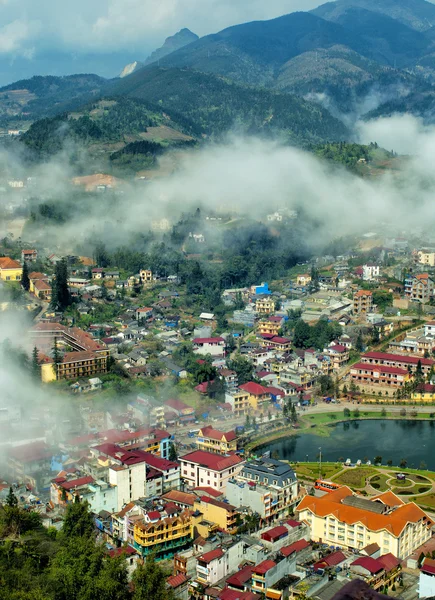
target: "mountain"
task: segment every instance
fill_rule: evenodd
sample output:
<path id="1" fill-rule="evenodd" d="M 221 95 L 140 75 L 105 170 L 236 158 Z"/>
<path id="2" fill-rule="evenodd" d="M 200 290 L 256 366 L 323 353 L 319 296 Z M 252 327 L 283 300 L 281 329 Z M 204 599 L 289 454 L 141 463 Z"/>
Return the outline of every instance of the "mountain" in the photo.
<path id="1" fill-rule="evenodd" d="M 224 78 L 189 69 L 163 68 L 154 66 L 142 69 L 123 79 L 113 83 L 108 89 L 113 96 L 125 96 L 142 99 L 149 103 L 181 114 L 187 121 L 195 123 L 196 135 L 200 137 L 213 135 L 219 136 L 233 130 L 268 135 L 281 135 L 285 139 L 301 144 L 314 141 L 346 139 L 349 134 L 342 122 L 332 116 L 327 110 L 316 104 L 293 95 L 285 94 L 270 90 L 246 87 Z"/>
<path id="2" fill-rule="evenodd" d="M 198 40 L 200 36 L 198 36 L 187 28 L 183 28 L 174 35 L 167 38 L 162 46 L 154 51 L 145 61 L 145 65 L 151 64 L 159 60 L 169 54 L 189 44 Z"/>
<path id="3" fill-rule="evenodd" d="M 435 25 L 435 4 L 424 0 L 336 0 L 322 5 L 310 12 L 326 20 L 336 21 L 344 11 L 350 7 L 356 7 L 368 10 L 376 13 L 385 15 L 417 31 L 423 32 L 429 29 Z"/>
<path id="4" fill-rule="evenodd" d="M 345 46 L 371 57 L 372 51 L 369 45 L 357 36 L 345 30 L 341 25 L 327 21 L 309 13 L 297 12 L 271 20 L 252 22 L 228 28 L 216 34 L 206 36 L 171 54 L 160 60 L 160 66 L 185 67 L 226 76 L 236 81 L 253 85 L 273 85 L 276 74 L 281 66 L 297 55 L 318 48 L 329 48 L 338 44 Z"/>
<path id="5" fill-rule="evenodd" d="M 82 104 L 94 97 L 98 96 L 108 81 L 94 74 L 81 74 L 62 77 L 48 76 L 36 76 L 26 80 L 21 80 L 0 89 L 0 124 L 7 123 L 12 119 L 30 121 L 67 110 L 70 105 L 74 104 L 78 101 Z"/>

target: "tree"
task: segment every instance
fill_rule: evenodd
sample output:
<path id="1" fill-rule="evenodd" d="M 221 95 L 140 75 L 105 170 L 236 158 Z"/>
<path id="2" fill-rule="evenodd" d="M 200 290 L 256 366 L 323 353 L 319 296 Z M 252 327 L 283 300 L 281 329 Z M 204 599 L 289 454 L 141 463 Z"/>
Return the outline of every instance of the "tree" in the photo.
<path id="1" fill-rule="evenodd" d="M 36 380 L 40 380 L 41 374 L 41 368 L 39 362 L 39 352 L 36 346 L 33 349 L 32 353 L 31 368 L 31 373 L 34 379 Z"/>
<path id="2" fill-rule="evenodd" d="M 311 335 L 311 330 L 309 325 L 301 319 L 297 321 L 294 330 L 294 338 L 293 336 L 294 345 L 298 348 L 303 348 L 308 347 Z"/>
<path id="3" fill-rule="evenodd" d="M 393 463 L 394 462 L 390 459 L 388 460 L 387 461 L 387 466 L 391 467 Z"/>
<path id="4" fill-rule="evenodd" d="M 356 408 L 353 412 L 354 419 L 355 418 L 359 418 L 360 416 L 360 412 L 358 408 Z"/>
<path id="5" fill-rule="evenodd" d="M 373 327 L 372 338 L 372 343 L 375 345 L 379 344 L 380 340 L 380 336 L 379 329 L 375 326 Z"/>
<path id="6" fill-rule="evenodd" d="M 55 277 L 53 282 L 51 306 L 56 310 L 64 311 L 71 303 L 71 298 L 68 286 L 68 273 L 67 262 L 65 258 L 56 263 L 55 272 Z"/>
<path id="7" fill-rule="evenodd" d="M 28 265 L 27 261 L 24 260 L 23 266 L 22 270 L 21 285 L 25 291 L 29 291 L 30 287 L 30 283 Z"/>
<path id="8" fill-rule="evenodd" d="M 379 456 L 375 456 L 374 461 L 375 464 L 377 465 L 381 465 L 382 463 L 382 456 L 378 455 Z"/>
<path id="9" fill-rule="evenodd" d="M 251 424 L 251 422 L 249 414 L 247 414 L 246 417 L 245 421 L 245 425 L 246 429 L 249 429 Z"/>
<path id="10" fill-rule="evenodd" d="M 348 417 L 349 419 L 351 414 L 349 408 L 344 408 L 343 413 L 344 413 L 344 417 L 347 419 Z"/>
<path id="11" fill-rule="evenodd" d="M 405 468 L 407 467 L 407 460 L 405 459 L 401 459 L 400 463 L 399 464 L 400 468 L 404 469 Z"/>
<path id="12" fill-rule="evenodd" d="M 238 384 L 241 385 L 253 380 L 253 366 L 251 362 L 247 359 L 241 355 L 237 355 L 234 359 L 228 362 L 228 368 L 236 372 L 238 380 Z"/>
<path id="13" fill-rule="evenodd" d="M 322 395 L 333 394 L 335 388 L 333 379 L 328 375 L 323 375 L 319 377 L 318 382 L 320 384 L 321 392 Z"/>
<path id="14" fill-rule="evenodd" d="M 209 382 L 207 388 L 207 394 L 209 398 L 214 399 L 218 401 L 224 401 L 225 397 L 225 385 L 223 380 L 220 376 L 216 375 L 215 379 Z"/>
<path id="15" fill-rule="evenodd" d="M 402 408 L 400 411 L 400 416 L 402 417 L 406 417 L 407 412 L 405 408 Z"/>
<path id="16" fill-rule="evenodd" d="M 291 421 L 293 424 L 297 423 L 298 419 L 298 417 L 295 404 L 293 403 L 291 403 L 290 416 Z"/>
<path id="17" fill-rule="evenodd" d="M 12 486 L 11 488 L 10 486 L 8 494 L 6 498 L 6 506 L 11 507 L 9 508 L 17 507 L 18 505 L 18 500 L 13 491 L 13 490 Z"/>
<path id="18" fill-rule="evenodd" d="M 173 462 L 176 462 L 178 459 L 178 457 L 176 449 L 174 443 L 171 443 L 169 447 L 169 460 Z"/>
<path id="19" fill-rule="evenodd" d="M 68 538 L 79 537 L 90 537 L 94 534 L 95 528 L 93 517 L 89 510 L 89 505 L 87 501 L 81 502 L 79 497 L 77 494 L 73 503 L 68 504 L 64 519 L 62 530 L 63 535 Z"/>
<path id="20" fill-rule="evenodd" d="M 134 590 L 132 600 L 169 600 L 173 597 L 171 593 L 167 588 L 166 583 L 166 576 L 163 570 L 155 560 L 153 556 L 149 555 L 144 564 L 137 567 L 133 575 L 133 582 Z"/>
<path id="21" fill-rule="evenodd" d="M 355 348 L 357 351 L 358 352 L 362 352 L 364 349 L 364 344 L 362 335 L 361 331 L 359 331 L 355 343 Z"/>
<path id="22" fill-rule="evenodd" d="M 381 416 L 384 417 L 388 416 L 387 415 L 387 413 L 384 407 L 381 412 Z"/>

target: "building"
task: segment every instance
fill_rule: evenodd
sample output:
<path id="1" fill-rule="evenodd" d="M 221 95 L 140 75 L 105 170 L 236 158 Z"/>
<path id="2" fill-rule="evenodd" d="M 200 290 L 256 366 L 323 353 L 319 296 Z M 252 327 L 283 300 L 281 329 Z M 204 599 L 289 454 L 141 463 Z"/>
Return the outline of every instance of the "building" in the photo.
<path id="1" fill-rule="evenodd" d="M 21 253 L 21 259 L 22 263 L 27 262 L 34 262 L 37 260 L 38 256 L 38 252 L 36 249 L 32 249 L 26 250 L 23 249 Z"/>
<path id="2" fill-rule="evenodd" d="M 295 506 L 300 498 L 297 476 L 289 464 L 269 458 L 252 460 L 244 464 L 238 474 L 230 479 L 227 484 L 226 495 L 229 502 L 237 507 L 249 507 L 251 511 L 255 512 L 268 522 L 287 515 L 289 509 Z"/>
<path id="3" fill-rule="evenodd" d="M 225 494 L 228 480 L 238 474 L 243 466 L 245 461 L 237 455 L 223 456 L 201 450 L 197 450 L 178 458 L 181 465 L 181 476 L 184 481 L 193 488 L 205 486 L 210 487 Z"/>
<path id="4" fill-rule="evenodd" d="M 414 275 L 408 275 L 405 279 L 404 295 L 406 299 L 420 302 L 424 304 L 429 302 L 434 293 L 434 282 L 427 272 L 422 274 Z"/>
<path id="5" fill-rule="evenodd" d="M 374 365 L 361 362 L 353 365 L 350 370 L 351 380 L 359 387 L 361 391 L 369 391 L 366 387 L 377 386 L 396 389 L 404 386 L 411 378 L 407 369 L 382 365 Z"/>
<path id="6" fill-rule="evenodd" d="M 239 389 L 249 394 L 248 401 L 251 407 L 255 410 L 259 409 L 270 404 L 271 400 L 271 395 L 268 388 L 254 382 L 247 382 L 247 383 L 240 385 Z"/>
<path id="7" fill-rule="evenodd" d="M 214 357 L 225 357 L 225 340 L 221 337 L 210 337 L 208 338 L 197 338 L 193 339 L 193 348 L 195 353 L 202 355 L 207 355 L 209 354 Z"/>
<path id="8" fill-rule="evenodd" d="M 378 265 L 370 264 L 366 264 L 362 266 L 363 272 L 363 280 L 368 281 L 374 280 L 380 276 L 380 268 Z"/>
<path id="9" fill-rule="evenodd" d="M 368 313 L 372 312 L 373 302 L 373 296 L 371 291 L 359 290 L 354 294 L 353 299 L 353 314 L 358 315 L 365 315 Z"/>
<path id="10" fill-rule="evenodd" d="M 339 371 L 342 367 L 346 365 L 349 360 L 349 350 L 344 346 L 340 344 L 334 344 L 334 343 L 324 349 L 324 354 L 329 357 L 333 371 Z"/>
<path id="11" fill-rule="evenodd" d="M 142 268 L 139 272 L 139 277 L 142 284 L 143 285 L 145 285 L 153 282 L 153 275 L 151 270 L 143 269 Z"/>
<path id="12" fill-rule="evenodd" d="M 312 279 L 310 274 L 306 273 L 297 276 L 296 283 L 297 286 L 304 287 L 311 283 Z"/>
<path id="13" fill-rule="evenodd" d="M 20 263 L 8 257 L 0 257 L 0 279 L 4 281 L 20 281 L 22 276 L 22 267 Z"/>
<path id="14" fill-rule="evenodd" d="M 261 346 L 275 350 L 281 351 L 283 352 L 291 350 L 291 340 L 287 338 L 279 336 L 276 336 L 268 334 L 263 334 L 261 342 Z"/>
<path id="15" fill-rule="evenodd" d="M 219 374 L 224 381 L 226 391 L 231 392 L 236 391 L 238 387 L 238 377 L 236 372 L 229 369 L 224 368 L 219 370 Z"/>
<path id="16" fill-rule="evenodd" d="M 36 272 L 31 272 L 29 275 L 30 286 L 28 290 L 40 299 L 46 301 L 51 301 L 52 289 L 49 280 L 48 276 L 42 273 Z"/>
<path id="17" fill-rule="evenodd" d="M 306 496 L 297 507 L 297 515 L 310 526 L 312 541 L 359 551 L 370 543 L 377 543 L 381 550 L 381 554 L 391 553 L 400 559 L 407 557 L 417 548 L 431 538 L 434 523 L 425 512 L 412 502 L 405 503 L 393 493 L 389 491 L 369 499 L 355 495 L 346 485 L 319 498 Z"/>
<path id="18" fill-rule="evenodd" d="M 372 351 L 371 351 L 361 355 L 361 362 L 372 365 L 386 366 L 395 367 L 401 369 L 406 369 L 414 374 L 420 362 L 423 374 L 427 375 L 435 365 L 435 361 L 427 358 L 402 355 Z"/>
<path id="19" fill-rule="evenodd" d="M 284 321 L 283 317 L 271 315 L 268 319 L 260 321 L 258 324 L 258 332 L 261 336 L 267 334 L 274 336 L 278 336 L 280 330 Z"/>
<path id="20" fill-rule="evenodd" d="M 236 416 L 243 416 L 253 411 L 250 401 L 250 393 L 246 391 L 240 389 L 226 394 L 225 401 L 231 405 L 233 414 Z"/>
<path id="21" fill-rule="evenodd" d="M 189 423 L 195 421 L 195 409 L 178 399 L 170 399 L 165 402 L 166 408 L 175 414 L 179 423 Z"/>
<path id="22" fill-rule="evenodd" d="M 205 495 L 197 499 L 194 504 L 194 510 L 198 511 L 202 514 L 202 518 L 212 524 L 217 524 L 219 528 L 232 534 L 236 533 L 237 529 L 237 514 L 236 507 L 227 502 L 220 501 Z"/>
<path id="23" fill-rule="evenodd" d="M 265 315 L 270 315 L 274 313 L 275 309 L 275 302 L 270 296 L 266 295 L 261 297 L 257 299 L 255 305 L 255 309 L 258 314 Z"/>
<path id="24" fill-rule="evenodd" d="M 117 491 L 116 487 L 107 482 L 100 480 L 95 480 L 90 476 L 86 476 L 74 479 L 69 479 L 64 476 L 59 476 L 51 481 L 50 496 L 51 502 L 55 505 L 60 505 L 64 506 L 75 501 L 77 496 L 83 501 L 87 501 L 92 512 L 96 514 L 103 510 L 111 513 L 115 511 L 117 506 Z"/>
<path id="25" fill-rule="evenodd" d="M 175 516 L 164 516 L 158 511 L 153 511 L 147 514 L 144 519 L 140 519 L 134 523 L 134 547 L 143 558 L 151 554 L 158 560 L 172 557 L 181 550 L 191 545 L 192 541 L 194 521 L 190 510 L 180 510 L 180 513 Z"/>
<path id="26" fill-rule="evenodd" d="M 145 320 L 150 318 L 151 317 L 153 313 L 153 309 L 150 307 L 141 307 L 136 309 L 136 320 L 139 321 Z"/>
<path id="27" fill-rule="evenodd" d="M 40 478 L 51 470 L 51 464 L 52 454 L 44 441 L 36 441 L 31 443 L 9 448 L 7 455 L 7 468 L 11 481 L 22 482 L 28 484 L 33 488 L 38 489 L 41 482 Z"/>
<path id="28" fill-rule="evenodd" d="M 196 444 L 198 449 L 221 454 L 227 454 L 231 452 L 235 452 L 237 449 L 237 440 L 235 431 L 230 431 L 225 433 L 215 429 L 211 426 L 207 426 L 200 429 L 196 438 Z"/>
<path id="29" fill-rule="evenodd" d="M 415 259 L 415 262 L 418 264 L 433 267 L 435 266 L 435 252 L 431 252 L 426 250 L 420 250 L 414 255 Z"/>
<path id="30" fill-rule="evenodd" d="M 431 598 L 435 596 L 435 560 L 425 557 L 422 563 L 420 570 L 418 593 L 420 599 L 425 598 Z"/>

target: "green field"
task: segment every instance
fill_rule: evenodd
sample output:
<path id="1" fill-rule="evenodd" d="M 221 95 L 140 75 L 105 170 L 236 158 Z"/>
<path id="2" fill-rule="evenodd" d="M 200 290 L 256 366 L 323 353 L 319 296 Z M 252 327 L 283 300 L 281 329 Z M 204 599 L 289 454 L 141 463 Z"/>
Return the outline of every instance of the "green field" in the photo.
<path id="1" fill-rule="evenodd" d="M 308 480 L 313 481 L 319 478 L 319 463 L 292 463 L 292 466 L 299 478 Z M 329 479 L 341 471 L 343 467 L 342 467 L 341 463 L 333 464 L 335 463 L 323 463 L 321 470 L 321 477 L 324 479 Z"/>
<path id="2" fill-rule="evenodd" d="M 390 477 L 392 476 L 377 472 L 379 473 L 370 478 L 370 485 L 375 489 L 380 492 L 384 492 L 390 489 L 389 485 L 387 483 L 388 480 L 392 478 Z"/>
<path id="3" fill-rule="evenodd" d="M 372 467 L 357 467 L 355 468 L 349 468 L 334 478 L 334 481 L 343 485 L 348 485 L 348 486 L 361 489 L 364 488 L 369 478 L 377 473 L 376 469 Z"/>

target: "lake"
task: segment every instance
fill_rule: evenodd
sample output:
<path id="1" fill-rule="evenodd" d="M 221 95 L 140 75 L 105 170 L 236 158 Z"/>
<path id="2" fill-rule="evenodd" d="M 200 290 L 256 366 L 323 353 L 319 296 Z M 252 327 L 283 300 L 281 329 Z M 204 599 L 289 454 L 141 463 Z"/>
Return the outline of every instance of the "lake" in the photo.
<path id="1" fill-rule="evenodd" d="M 373 461 L 375 456 L 381 456 L 384 465 L 390 459 L 397 467 L 402 459 L 406 459 L 408 467 L 419 468 L 421 461 L 425 463 L 430 470 L 435 470 L 435 423 L 431 421 L 401 420 L 380 420 L 371 420 L 351 421 L 331 425 L 331 437 L 323 437 L 310 434 L 293 435 L 261 447 L 261 452 L 269 450 L 278 452 L 280 458 L 292 461 L 314 461 L 318 460 L 320 446 L 323 461 L 332 462 L 349 458 L 354 462 L 358 460 L 369 460 Z"/>

